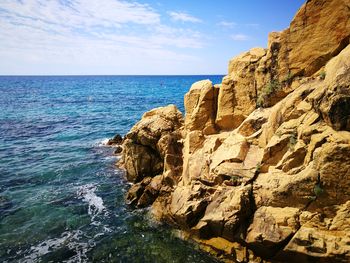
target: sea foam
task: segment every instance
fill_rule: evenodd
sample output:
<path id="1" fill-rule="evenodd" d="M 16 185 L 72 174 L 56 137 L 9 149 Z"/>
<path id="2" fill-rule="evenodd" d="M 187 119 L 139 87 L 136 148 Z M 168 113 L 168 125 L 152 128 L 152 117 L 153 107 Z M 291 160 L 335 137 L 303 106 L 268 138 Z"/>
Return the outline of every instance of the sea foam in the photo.
<path id="1" fill-rule="evenodd" d="M 92 217 L 92 221 L 98 215 L 107 210 L 103 203 L 103 199 L 101 197 L 97 196 L 95 192 L 97 188 L 98 187 L 94 184 L 85 184 L 87 185 L 80 186 L 78 189 L 77 194 L 79 198 L 81 198 L 88 203 L 89 207 L 88 208 L 88 214 Z"/>
<path id="2" fill-rule="evenodd" d="M 109 138 L 105 138 L 97 142 L 97 146 L 106 146 L 109 140 Z"/>

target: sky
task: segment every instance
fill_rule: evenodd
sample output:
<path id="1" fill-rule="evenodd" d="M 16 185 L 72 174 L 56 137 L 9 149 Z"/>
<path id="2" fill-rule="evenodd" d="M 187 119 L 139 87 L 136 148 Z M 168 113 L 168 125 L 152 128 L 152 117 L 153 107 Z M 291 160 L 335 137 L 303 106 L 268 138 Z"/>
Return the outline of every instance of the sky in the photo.
<path id="1" fill-rule="evenodd" d="M 167 75 L 226 74 L 229 59 L 256 46 L 266 47 L 268 32 L 280 31 L 288 27 L 297 10 L 302 6 L 304 0 L 246 0 L 242 1 L 228 0 L 136 0 L 132 1 L 122 0 L 0 0 L 0 75 Z"/>

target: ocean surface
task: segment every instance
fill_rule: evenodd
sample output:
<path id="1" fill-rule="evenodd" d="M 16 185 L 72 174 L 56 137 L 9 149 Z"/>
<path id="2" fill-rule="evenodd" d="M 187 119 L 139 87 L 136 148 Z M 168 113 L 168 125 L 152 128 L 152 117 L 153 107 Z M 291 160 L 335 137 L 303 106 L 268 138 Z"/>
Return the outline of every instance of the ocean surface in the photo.
<path id="1" fill-rule="evenodd" d="M 153 108 L 174 103 L 183 112 L 183 97 L 194 81 L 210 78 L 214 83 L 220 83 L 223 76 L 114 76 L 4 77 L 0 78 L 0 262 L 177 262 L 217 262 L 206 254 L 198 250 L 196 246 L 178 238 L 173 230 L 150 219 L 146 209 L 134 210 L 124 204 L 124 195 L 129 186 L 122 172 L 115 167 L 116 157 L 112 155 L 113 149 L 105 146 L 106 139 L 118 133 L 124 135 L 141 117 L 144 112 Z"/>

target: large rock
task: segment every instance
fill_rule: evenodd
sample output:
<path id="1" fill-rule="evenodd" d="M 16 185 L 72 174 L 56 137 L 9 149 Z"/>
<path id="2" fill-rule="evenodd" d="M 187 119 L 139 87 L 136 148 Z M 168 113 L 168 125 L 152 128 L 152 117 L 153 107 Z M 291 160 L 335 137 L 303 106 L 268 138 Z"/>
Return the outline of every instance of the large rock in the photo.
<path id="1" fill-rule="evenodd" d="M 244 137 L 240 136 L 236 134 L 230 134 L 216 150 L 212 155 L 210 159 L 210 170 L 214 169 L 219 165 L 225 162 L 238 163 L 240 163 L 244 161 L 248 152 L 249 148 L 249 144 Z"/>
<path id="2" fill-rule="evenodd" d="M 176 134 L 176 130 L 182 126 L 183 122 L 181 112 L 173 105 L 168 105 L 170 106 L 154 109 L 144 114 L 142 118 L 130 131 L 126 136 L 126 138 L 123 144 L 123 157 L 121 162 L 126 171 L 127 180 L 134 182 L 140 182 L 144 177 L 151 176 L 151 177 L 162 173 L 164 168 L 164 158 L 170 159 L 168 155 L 175 155 L 181 152 L 181 145 L 177 144 L 178 135 Z"/>
<path id="3" fill-rule="evenodd" d="M 331 58 L 335 56 L 349 43 L 350 29 L 350 18 L 349 0 L 308 0 L 299 10 L 291 23 L 289 28 L 281 33 L 280 38 L 280 49 L 278 55 L 278 70 L 280 75 L 286 74 L 290 71 L 294 75 L 310 76 L 323 67 Z"/>
<path id="4" fill-rule="evenodd" d="M 349 201 L 338 207 L 334 218 L 327 218 L 320 214 L 316 213 L 312 214 L 308 213 L 302 213 L 300 219 L 302 226 L 292 238 L 282 251 L 274 258 L 277 260 L 295 262 L 293 261 L 304 262 L 349 262 L 350 256 L 350 203 Z"/>
<path id="5" fill-rule="evenodd" d="M 238 128 L 238 133 L 246 137 L 257 135 L 258 132 L 261 131 L 262 125 L 267 122 L 270 113 L 270 109 L 265 109 L 259 108 L 252 112 L 243 122 Z"/>
<path id="6" fill-rule="evenodd" d="M 350 67 L 350 62 L 349 58 L 350 54 L 350 45 L 347 46 L 347 47 L 342 50 L 339 54 L 333 58 L 326 64 L 325 69 L 325 82 L 332 86 L 337 86 L 348 85 L 350 81 L 350 77 L 348 73 L 348 71 Z"/>
<path id="7" fill-rule="evenodd" d="M 189 184 L 191 181 L 199 179 L 214 182 L 215 180 L 215 176 L 213 177 L 210 171 L 210 160 L 211 156 L 218 148 L 228 136 L 228 133 L 223 133 L 209 136 L 205 137 L 201 131 L 193 131 L 187 133 L 185 140 L 184 138 L 183 157 L 183 167 L 182 180 L 185 184 Z"/>
<path id="8" fill-rule="evenodd" d="M 318 200 L 320 208 L 333 205 L 339 205 L 349 200 L 350 200 L 350 134 L 348 134 L 348 139 L 343 142 L 333 143 L 325 143 L 318 151 L 315 157 L 315 164 L 316 168 L 319 173 L 319 187 L 322 188 L 322 195 L 320 195 Z"/>
<path id="9" fill-rule="evenodd" d="M 126 176 L 129 181 L 136 183 L 129 190 L 126 197 L 127 203 L 140 207 L 145 207 L 151 205 L 157 198 L 160 194 L 164 195 L 170 192 L 172 186 L 177 183 L 178 179 L 182 172 L 182 148 L 180 127 L 181 129 L 183 122 L 181 114 L 173 104 L 169 106 L 152 110 L 144 114 L 140 122 L 137 123 L 126 136 L 126 139 L 123 144 L 123 157 L 120 164 L 126 169 Z"/>
<path id="10" fill-rule="evenodd" d="M 163 162 L 159 154 L 153 149 L 151 147 L 140 145 L 127 138 L 123 144 L 123 155 L 122 164 L 126 171 L 126 176 L 129 181 L 134 182 L 138 182 L 145 177 L 150 176 L 154 176 L 163 172 Z"/>
<path id="11" fill-rule="evenodd" d="M 313 103 L 315 108 L 320 114 L 328 125 L 337 130 L 345 130 L 350 131 L 350 74 L 348 73 L 350 69 L 350 45 L 348 45 L 338 56 L 334 58 L 326 65 L 325 70 L 326 77 L 325 82 L 325 89 L 322 90 L 318 96 L 314 98 Z"/>
<path id="12" fill-rule="evenodd" d="M 255 145 L 250 145 L 246 138 L 236 132 L 226 132 L 205 137 L 199 131 L 188 133 L 184 141 L 183 156 L 184 163 L 183 168 L 182 181 L 187 184 L 194 180 L 199 180 L 209 185 L 218 185 L 225 181 L 231 185 L 238 185 L 251 179 L 254 175 L 257 167 L 261 161 L 263 150 Z"/>
<path id="13" fill-rule="evenodd" d="M 245 184 L 254 177 L 257 167 L 260 165 L 262 157 L 262 149 L 253 145 L 250 145 L 246 138 L 235 132 L 232 132 L 210 156 L 209 169 L 210 177 L 214 178 L 214 181 L 220 183 L 228 180 L 227 184 L 232 186 L 237 185 Z"/>
<path id="14" fill-rule="evenodd" d="M 280 136 L 283 133 L 276 134 L 278 130 L 282 124 L 291 121 L 289 126 L 295 126 L 288 129 L 288 133 L 299 125 L 302 121 L 304 117 L 300 117 L 306 114 L 313 115 L 306 117 L 311 119 L 308 123 L 310 125 L 319 120 L 317 118 L 312 110 L 312 104 L 309 100 L 309 95 L 315 91 L 323 88 L 324 84 L 321 80 L 312 80 L 306 80 L 296 89 L 290 94 L 281 101 L 276 104 L 271 108 L 269 112 L 269 116 L 267 122 L 262 125 L 262 133 L 259 139 L 259 146 L 264 147 L 264 149 L 274 135 Z M 299 119 L 299 123 L 294 122 L 295 119 Z"/>
<path id="15" fill-rule="evenodd" d="M 202 130 L 204 134 L 212 134 L 216 132 L 215 122 L 215 118 L 217 105 L 217 99 L 218 89 L 214 87 L 211 81 L 207 80 L 203 80 L 193 84 L 189 91 L 185 96 L 184 102 L 185 106 L 186 113 L 185 120 L 185 125 L 186 129 L 190 131 L 197 130 Z"/>
<path id="16" fill-rule="evenodd" d="M 267 52 L 261 48 L 254 48 L 247 52 L 232 59 L 229 65 L 229 75 L 224 78 L 219 92 L 218 103 L 218 110 L 216 118 L 216 123 L 221 130 L 229 130 L 238 127 L 242 122 L 256 107 L 256 98 L 257 92 L 256 75 L 251 73 L 257 71 L 259 61 Z"/>
<path id="17" fill-rule="evenodd" d="M 290 207 L 279 208 L 277 207 L 261 207 L 255 212 L 252 224 L 249 227 L 247 233 L 246 241 L 250 246 L 255 248 L 258 252 L 258 253 L 267 257 L 271 257 L 279 250 L 281 245 L 295 234 L 295 233 L 299 228 L 299 209 Z"/>
<path id="18" fill-rule="evenodd" d="M 193 230 L 198 231 L 201 237 L 223 237 L 228 240 L 234 240 L 236 232 L 252 213 L 251 190 L 251 186 L 233 187 L 219 187 L 214 194 L 211 201 L 208 205 L 202 218 Z"/>
<path id="19" fill-rule="evenodd" d="M 181 112 L 177 109 L 175 105 L 169 105 L 169 106 L 157 108 L 145 113 L 142 117 L 141 121 L 134 125 L 130 131 L 125 137 L 135 143 L 152 148 L 153 150 L 157 151 L 157 144 L 161 137 L 165 135 L 174 131 L 182 126 L 183 122 L 182 116 Z"/>
<path id="20" fill-rule="evenodd" d="M 178 186 L 172 194 L 171 198 L 170 211 L 176 223 L 183 228 L 188 229 L 192 227 L 197 224 L 198 220 L 202 217 L 207 205 L 209 200 L 209 196 L 207 192 L 207 187 L 199 182 L 194 182 L 190 185 L 186 186 Z"/>
<path id="21" fill-rule="evenodd" d="M 257 206 L 264 206 L 283 207 L 288 206 L 303 209 L 315 198 L 314 188 L 318 181 L 318 172 L 310 166 L 295 174 L 287 174 L 280 170 L 270 168 L 268 173 L 261 173 L 253 183 L 254 195 Z"/>
<path id="22" fill-rule="evenodd" d="M 269 36 L 267 49 L 255 48 L 234 58 L 230 62 L 228 75 L 224 78 L 219 94 L 216 123 L 220 128 L 225 130 L 235 128 L 258 106 L 268 107 L 272 106 L 282 99 L 298 86 L 298 76 L 311 76 L 321 69 L 332 58 L 349 44 L 350 30 L 350 18 L 349 0 L 308 0 L 300 9 L 291 23 L 289 28 L 281 32 L 273 32 Z"/>
<path id="23" fill-rule="evenodd" d="M 150 182 L 153 179 L 150 177 L 146 177 L 140 182 L 132 185 L 129 189 L 126 196 L 126 201 L 128 205 L 137 205 L 138 201 L 144 192 L 145 188 Z"/>

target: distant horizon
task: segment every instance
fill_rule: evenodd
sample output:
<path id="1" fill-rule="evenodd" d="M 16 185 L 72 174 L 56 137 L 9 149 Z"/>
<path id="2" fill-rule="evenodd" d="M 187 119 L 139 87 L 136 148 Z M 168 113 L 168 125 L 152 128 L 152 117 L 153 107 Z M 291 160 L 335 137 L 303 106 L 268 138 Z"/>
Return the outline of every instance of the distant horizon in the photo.
<path id="1" fill-rule="evenodd" d="M 53 0 L 49 1 L 33 0 L 1 0 L 0 5 L 0 75 L 6 76 L 101 75 L 127 75 L 207 75 L 202 72 L 227 72 L 229 60 L 243 52 L 255 47 L 267 47 L 268 32 L 285 30 L 297 11 L 306 0 L 291 0 L 287 1 L 269 0 L 263 1 L 249 0 L 242 2 L 222 0 L 216 2 L 204 1 L 197 3 L 191 1 L 181 0 L 175 2 L 158 0 L 106 0 L 94 1 L 72 0 Z"/>
<path id="2" fill-rule="evenodd" d="M 84 74 L 78 75 L 72 74 L 52 75 L 28 75 L 24 74 L 20 75 L 0 75 L 0 77 L 65 77 L 70 76 L 74 77 L 85 76 L 92 76 L 90 77 L 99 76 L 117 76 L 115 77 L 132 76 L 138 77 L 147 76 L 181 76 L 223 76 L 227 75 L 227 73 L 225 74 Z"/>

